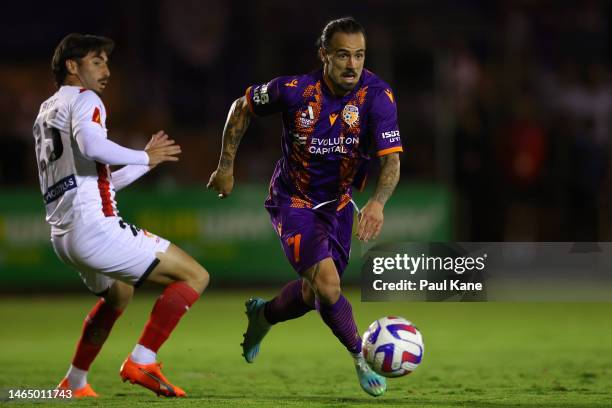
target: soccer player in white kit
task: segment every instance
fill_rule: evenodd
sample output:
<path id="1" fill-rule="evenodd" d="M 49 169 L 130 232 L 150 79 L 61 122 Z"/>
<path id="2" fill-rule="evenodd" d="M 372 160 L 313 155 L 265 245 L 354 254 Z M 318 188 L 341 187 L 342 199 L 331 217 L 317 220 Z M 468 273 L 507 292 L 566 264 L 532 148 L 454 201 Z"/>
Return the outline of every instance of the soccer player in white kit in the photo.
<path id="1" fill-rule="evenodd" d="M 41 189 L 46 209 L 46 220 L 51 226 L 51 239 L 54 250 L 61 260 L 78 271 L 88 289 L 100 298 L 85 320 L 81 337 L 67 375 L 57 387 L 62 390 L 69 390 L 73 397 L 97 397 L 87 380 L 89 367 L 98 354 L 113 325 L 133 296 L 135 288 L 147 281 L 163 285 L 165 289 L 156 302 L 137 345 L 119 369 L 121 378 L 149 389 L 159 395 L 178 397 L 186 395 L 182 389 L 171 384 L 162 373 L 156 354 L 184 314 L 199 297 L 209 283 L 208 272 L 191 257 L 169 241 L 127 223 L 118 215 L 115 192 L 129 185 L 158 164 L 169 161 L 177 161 L 181 148 L 162 131 L 155 133 L 143 151 L 123 147 L 107 139 L 106 111 L 100 97 L 109 80 L 108 57 L 115 45 L 111 39 L 92 35 L 68 34 L 57 47 L 52 60 L 52 70 L 59 90 L 42 104 L 33 128 Z M 126 165 L 119 170 L 111 172 L 108 165 Z"/>

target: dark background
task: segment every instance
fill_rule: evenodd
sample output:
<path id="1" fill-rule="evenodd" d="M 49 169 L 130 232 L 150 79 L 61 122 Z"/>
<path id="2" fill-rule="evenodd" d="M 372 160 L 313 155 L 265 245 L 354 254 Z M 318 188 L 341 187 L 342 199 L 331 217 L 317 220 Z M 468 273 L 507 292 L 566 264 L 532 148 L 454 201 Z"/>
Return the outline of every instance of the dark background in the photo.
<path id="1" fill-rule="evenodd" d="M 216 165 L 222 129 L 230 104 L 251 84 L 264 82 L 281 75 L 298 74 L 317 68 L 315 41 L 326 21 L 350 14 L 363 23 L 368 33 L 366 65 L 395 89 L 404 148 L 401 183 L 433 183 L 445 186 L 452 192 L 456 241 L 539 240 L 543 241 L 610 240 L 610 120 L 612 93 L 609 73 L 611 46 L 608 40 L 611 8 L 606 1 L 418 1 L 302 2 L 268 1 L 263 2 L 163 0 L 119 2 L 13 2 L 3 5 L 0 20 L 0 189 L 38 189 L 31 128 L 40 103 L 55 91 L 49 67 L 53 49 L 64 35 L 74 31 L 108 36 L 117 42 L 111 61 L 111 84 L 103 96 L 108 112 L 109 137 L 130 147 L 143 147 L 151 133 L 162 128 L 179 141 L 184 151 L 181 163 L 156 171 L 143 181 L 152 186 L 203 186 Z M 277 117 L 253 121 L 240 149 L 237 162 L 237 183 L 266 183 L 280 153 L 280 125 Z"/>

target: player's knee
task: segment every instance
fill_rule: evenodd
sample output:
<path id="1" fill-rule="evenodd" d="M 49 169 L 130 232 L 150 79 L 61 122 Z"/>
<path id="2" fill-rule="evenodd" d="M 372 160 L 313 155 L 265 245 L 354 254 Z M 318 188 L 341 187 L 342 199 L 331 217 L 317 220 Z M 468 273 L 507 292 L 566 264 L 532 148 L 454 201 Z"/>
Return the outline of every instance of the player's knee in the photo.
<path id="1" fill-rule="evenodd" d="M 340 280 L 337 274 L 328 273 L 330 274 L 320 275 L 320 276 L 316 283 L 316 291 L 320 302 L 327 304 L 333 304 L 339 299 L 341 292 Z"/>
<path id="2" fill-rule="evenodd" d="M 161 261 L 158 267 L 149 276 L 149 280 L 156 283 L 167 285 L 173 282 L 184 282 L 200 294 L 205 290 L 208 285 L 210 278 L 207 270 L 194 259 L 178 247 L 172 244 L 166 252 L 156 254 Z"/>
<path id="3" fill-rule="evenodd" d="M 331 305 L 337 302 L 341 294 L 341 290 L 339 285 L 337 286 L 325 286 L 319 289 L 318 293 L 319 301 L 325 304 Z"/>
<path id="4" fill-rule="evenodd" d="M 185 272 L 185 282 L 200 294 L 205 290 L 209 283 L 210 279 L 209 274 L 205 268 L 195 262 L 194 265 L 190 266 Z"/>

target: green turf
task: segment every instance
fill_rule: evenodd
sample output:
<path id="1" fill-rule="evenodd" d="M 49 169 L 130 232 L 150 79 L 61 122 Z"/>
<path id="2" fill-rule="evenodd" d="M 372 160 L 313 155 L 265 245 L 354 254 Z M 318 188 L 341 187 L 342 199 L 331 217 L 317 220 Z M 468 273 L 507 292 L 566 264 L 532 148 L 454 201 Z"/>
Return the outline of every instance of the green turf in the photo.
<path id="1" fill-rule="evenodd" d="M 390 380 L 387 395 L 377 399 L 369 397 L 360 389 L 349 357 L 315 313 L 272 329 L 255 364 L 249 365 L 243 361 L 239 344 L 246 324 L 242 303 L 248 292 L 211 291 L 188 314 L 160 353 L 168 377 L 187 391 L 188 399 L 164 400 L 141 388 L 120 382 L 117 369 L 133 346 L 148 315 L 155 296 L 147 294 L 138 295 L 117 325 L 90 373 L 90 383 L 103 396 L 97 400 L 62 402 L 57 401 L 9 402 L 8 407 L 68 404 L 72 406 L 147 406 L 164 403 L 178 406 L 235 407 L 320 406 L 451 407 L 511 407 L 612 406 L 612 304 L 396 303 L 360 303 L 357 291 L 349 293 L 361 331 L 374 319 L 387 314 L 401 315 L 414 321 L 423 333 L 426 347 L 423 363 L 411 376 Z M 0 394 L 5 397 L 7 389 L 50 389 L 57 384 L 67 369 L 84 315 L 95 301 L 93 297 L 64 296 L 60 297 L 1 298 L 0 306 Z M 254 294 L 271 295 L 261 289 Z"/>

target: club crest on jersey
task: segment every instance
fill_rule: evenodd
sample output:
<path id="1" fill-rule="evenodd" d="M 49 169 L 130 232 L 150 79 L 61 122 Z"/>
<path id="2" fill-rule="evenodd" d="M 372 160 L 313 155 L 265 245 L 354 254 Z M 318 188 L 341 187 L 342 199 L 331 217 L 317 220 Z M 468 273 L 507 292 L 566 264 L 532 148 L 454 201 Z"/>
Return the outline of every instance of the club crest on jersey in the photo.
<path id="1" fill-rule="evenodd" d="M 358 122 L 359 118 L 359 108 L 353 105 L 346 105 L 343 110 L 342 115 L 344 121 L 350 126 L 352 126 Z"/>

